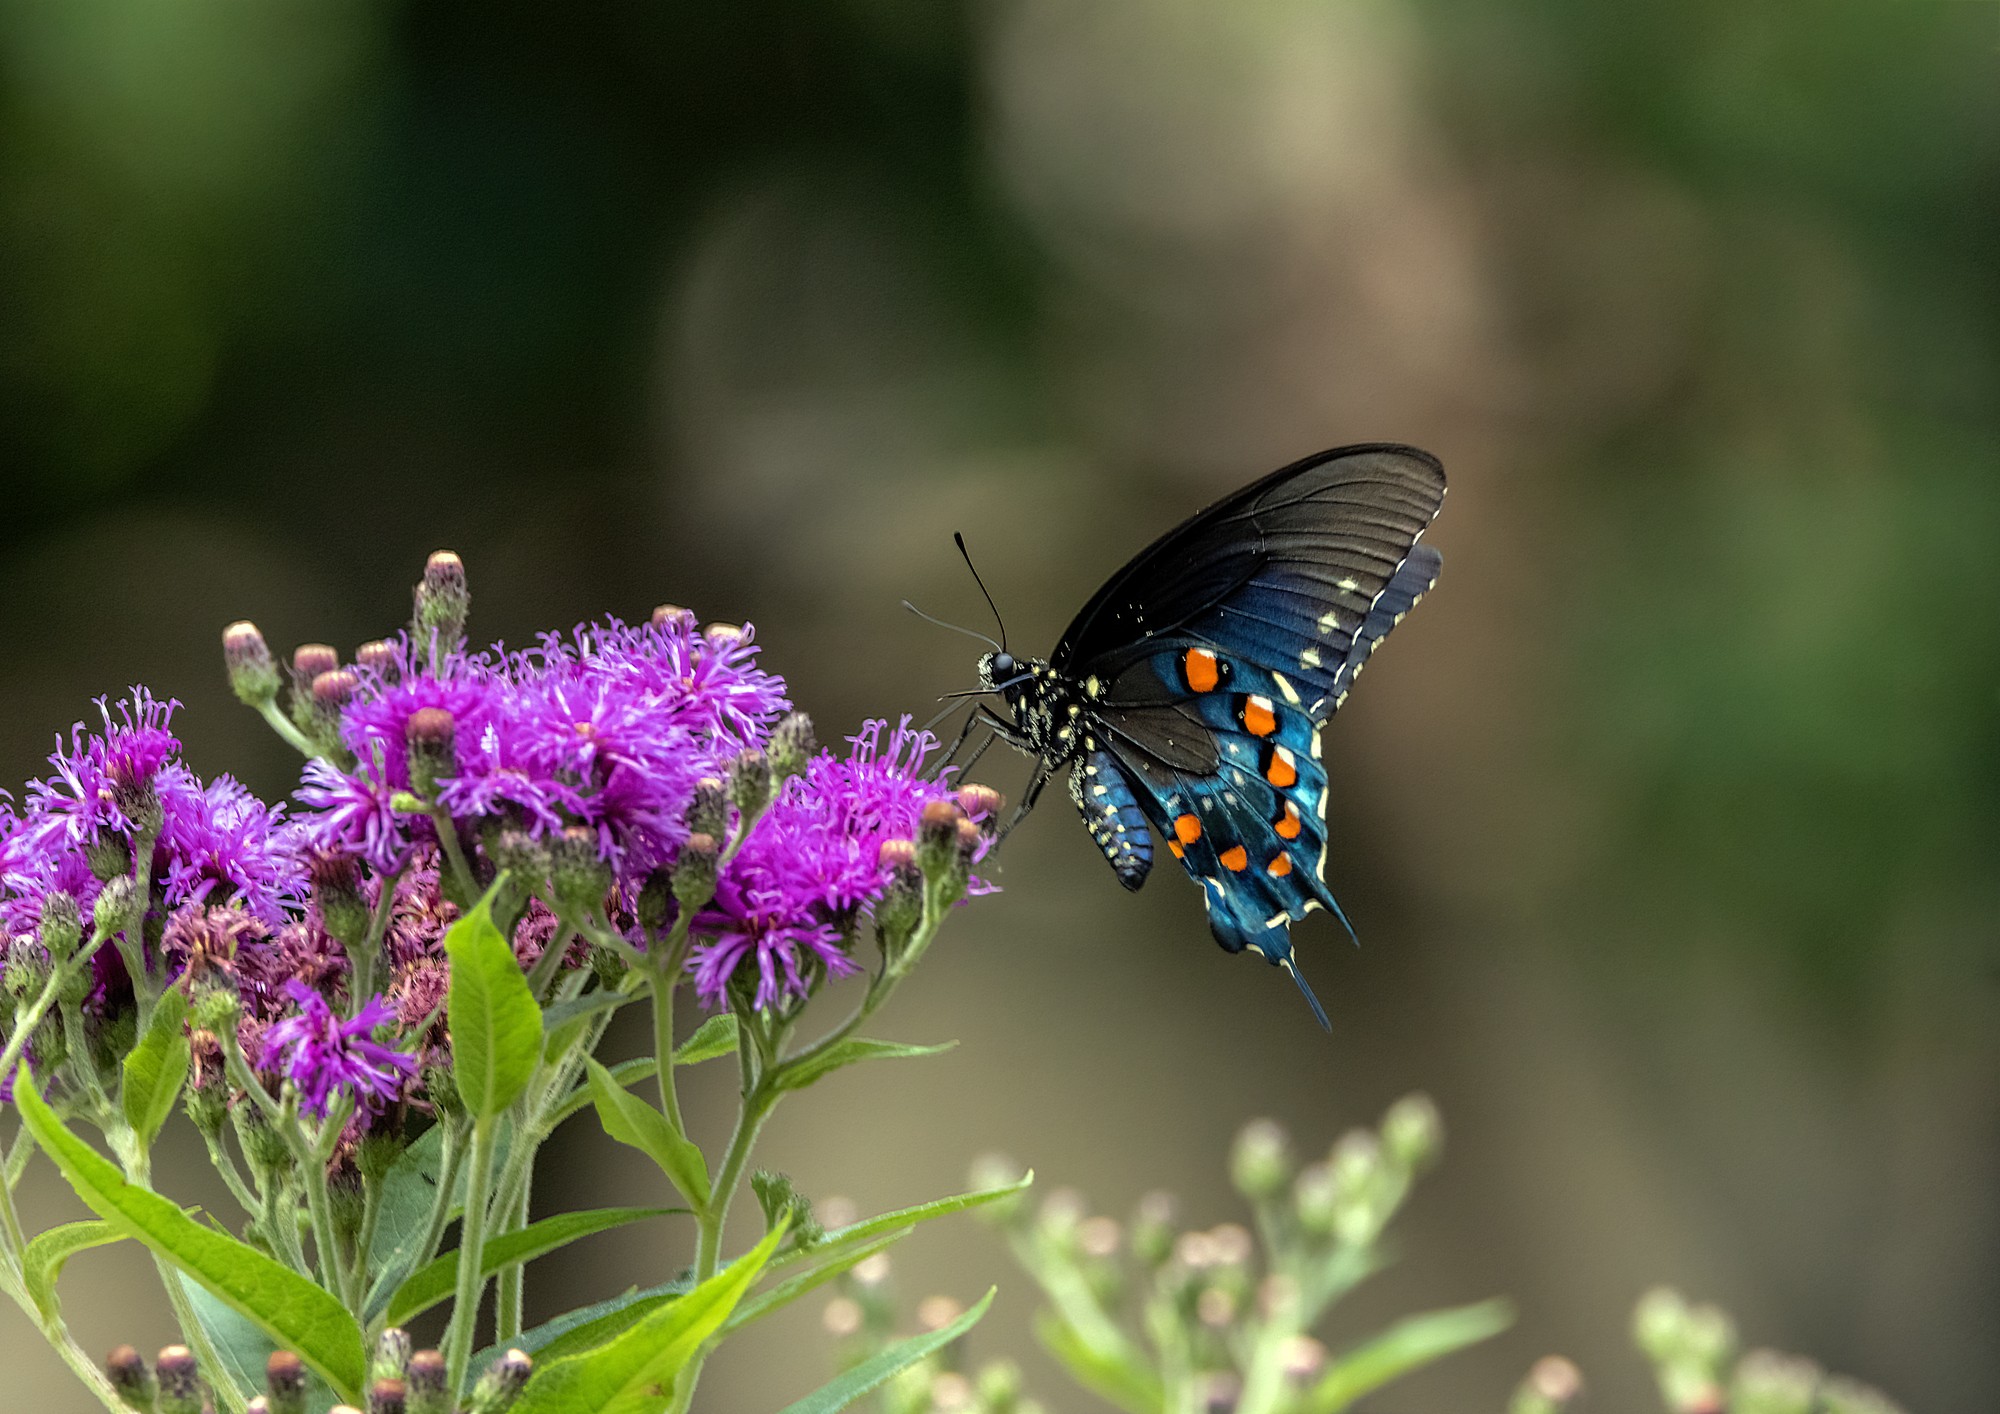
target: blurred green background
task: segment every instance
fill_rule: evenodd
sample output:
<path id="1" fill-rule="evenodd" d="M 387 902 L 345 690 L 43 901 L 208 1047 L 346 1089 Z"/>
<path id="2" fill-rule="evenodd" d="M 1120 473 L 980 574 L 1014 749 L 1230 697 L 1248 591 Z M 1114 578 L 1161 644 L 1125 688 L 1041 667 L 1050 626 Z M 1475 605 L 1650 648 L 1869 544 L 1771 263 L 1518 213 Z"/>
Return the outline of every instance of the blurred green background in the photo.
<path id="1" fill-rule="evenodd" d="M 1451 469 L 1443 579 L 1328 734 L 1337 805 L 1331 873 L 1365 946 L 1318 919 L 1299 938 L 1336 1032 L 1323 1038 L 1282 976 L 1213 949 L 1195 891 L 1168 869 L 1136 899 L 1120 891 L 1057 793 L 1009 848 L 1001 895 L 965 915 L 887 1019 L 893 1036 L 964 1043 L 945 1059 L 845 1073 L 780 1116 L 766 1157 L 814 1192 L 887 1207 L 956 1187 L 976 1153 L 998 1147 L 1117 1213 L 1153 1185 L 1177 1189 L 1202 1223 L 1236 1215 L 1221 1175 L 1226 1137 L 1254 1113 L 1279 1116 L 1311 1150 L 1418 1086 L 1440 1100 L 1452 1142 L 1365 1314 L 1510 1292 L 1524 1315 L 1507 1336 L 1376 1402 L 1379 1410 L 1494 1409 L 1533 1356 L 1556 1348 L 1585 1362 L 1600 1410 L 1643 1407 L 1626 1313 L 1660 1279 L 1732 1307 L 1750 1339 L 1811 1352 L 1932 1411 L 2000 1408 L 2000 282 L 2000 7 L 1978 0 L 1684 0 L 1644 8 L 1559 0 L 770 0 L 463 5 L 311 0 L 6 0 L 0 47 L 0 781 L 19 782 L 93 696 L 141 679 L 182 699 L 190 761 L 282 795 L 297 769 L 223 686 L 217 630 L 251 615 L 277 644 L 362 641 L 396 625 L 425 552 L 448 544 L 470 563 L 477 635 L 504 638 L 674 599 L 710 618 L 749 619 L 826 737 L 970 683 L 974 645 L 907 617 L 896 600 L 985 626 L 948 535 L 965 528 L 1020 648 L 1047 647 L 1094 586 L 1152 534 L 1247 478 L 1323 445 L 1390 438 L 1433 448 Z M 897 1271 L 909 1295 L 1003 1288 L 977 1353 L 1025 1352 L 1031 1290 L 971 1223 L 918 1236 Z M 726 1349 L 700 1400 L 710 1410 L 775 1409 L 825 1375 L 827 1346 L 809 1310 Z M 147 1267 L 116 1250 L 79 1258 L 70 1280 L 87 1344 L 167 1338 Z M 664 1275 L 688 1239 L 667 1228 L 546 1265 L 539 1311 Z M 544 1206 L 651 1198 L 623 1151 L 579 1131 L 537 1193 Z M 9 1406 L 80 1409 L 83 1398 L 11 1307 L 0 1316 Z M 70 1200 L 38 1166 L 28 1216 L 66 1214 Z M 1057 1409 L 1096 1407 L 1037 1365 L 1032 1382 Z M 162 1182 L 199 1198 L 204 1166 L 179 1152 Z M 725 1123 L 721 1075 L 695 1122 Z"/>

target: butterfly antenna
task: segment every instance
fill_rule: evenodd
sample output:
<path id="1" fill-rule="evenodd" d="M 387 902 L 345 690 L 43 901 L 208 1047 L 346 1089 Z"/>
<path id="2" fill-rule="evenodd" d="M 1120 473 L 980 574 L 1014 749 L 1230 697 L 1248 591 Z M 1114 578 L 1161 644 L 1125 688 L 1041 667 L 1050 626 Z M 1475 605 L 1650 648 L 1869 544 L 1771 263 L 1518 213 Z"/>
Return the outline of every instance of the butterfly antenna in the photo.
<path id="1" fill-rule="evenodd" d="M 995 641 L 987 635 L 940 619 L 926 613 L 906 599 L 901 601 L 904 608 L 921 619 L 933 624 L 977 639 L 988 644 L 998 651 L 1004 652 L 1004 645 Z"/>
<path id="2" fill-rule="evenodd" d="M 1322 1029 L 1330 1033 L 1332 1029 L 1328 1017 L 1319 1001 L 1299 970 L 1293 958 L 1287 956 L 1281 964 L 1295 982 L 1311 1009 Z"/>
<path id="3" fill-rule="evenodd" d="M 1006 633 L 1003 620 L 991 595 L 984 584 L 970 558 L 962 533 L 954 532 L 954 541 L 994 615 L 1001 634 L 1001 642 L 998 646 L 1000 651 L 1005 652 Z"/>

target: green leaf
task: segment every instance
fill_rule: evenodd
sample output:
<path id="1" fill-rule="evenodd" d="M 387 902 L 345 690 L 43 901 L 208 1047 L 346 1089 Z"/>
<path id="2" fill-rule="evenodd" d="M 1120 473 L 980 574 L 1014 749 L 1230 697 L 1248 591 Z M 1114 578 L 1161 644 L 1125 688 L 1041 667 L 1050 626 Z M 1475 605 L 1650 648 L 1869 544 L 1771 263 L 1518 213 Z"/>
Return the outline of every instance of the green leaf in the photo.
<path id="1" fill-rule="evenodd" d="M 805 1088 L 835 1070 L 866 1060 L 917 1057 L 939 1054 L 955 1047 L 956 1041 L 929 1046 L 912 1045 L 851 1037 L 838 1043 L 810 1059 L 780 1068 L 774 1078 L 779 1089 L 792 1090 Z"/>
<path id="2" fill-rule="evenodd" d="M 519 1348 L 542 1364 L 601 1346 L 661 1307 L 687 1293 L 693 1283 L 684 1276 L 676 1281 L 642 1289 L 632 1288 L 614 1298 L 573 1310 L 473 1357 L 472 1368 L 484 1368 L 508 1349 Z"/>
<path id="3" fill-rule="evenodd" d="M 145 1032 L 123 1062 L 122 1104 L 126 1118 L 144 1147 L 151 1145 L 173 1110 L 189 1070 L 190 1044 L 184 1028 L 188 1002 L 181 991 L 169 988 L 158 1001 Z"/>
<path id="4" fill-rule="evenodd" d="M 56 1284 L 67 1261 L 79 1252 L 123 1240 L 123 1234 L 107 1222 L 81 1221 L 68 1223 L 42 1232 L 29 1241 L 21 1256 L 22 1275 L 27 1289 L 40 1310 L 51 1315 L 57 1311 Z"/>
<path id="5" fill-rule="evenodd" d="M 379 1315 L 398 1286 L 405 1280 L 423 1254 L 417 1250 L 425 1238 L 442 1178 L 444 1128 L 436 1124 L 405 1149 L 383 1180 L 375 1238 L 371 1246 L 370 1266 L 377 1274 L 363 1308 L 368 1319 Z M 461 1212 L 468 1175 L 461 1161 L 447 1205 L 447 1219 Z M 511 1131 L 503 1126 L 494 1138 L 495 1165 L 504 1166 L 512 1140 Z"/>
<path id="6" fill-rule="evenodd" d="M 771 1264 L 773 1273 L 801 1264 L 835 1260 L 891 1231 L 905 1230 L 936 1218 L 982 1206 L 1021 1192 L 1033 1182 L 1031 1170 L 1014 1183 L 945 1198 L 880 1215 L 827 1233 L 822 1240 L 807 1251 L 788 1253 Z"/>
<path id="7" fill-rule="evenodd" d="M 113 1164 L 68 1130 L 40 1098 L 24 1065 L 16 1079 L 13 1096 L 23 1121 L 87 1206 L 122 1234 L 138 1240 L 265 1331 L 276 1342 L 294 1351 L 348 1402 L 357 1402 L 366 1367 L 361 1330 L 334 1295 L 234 1237 L 193 1221 L 173 1202 L 129 1183 Z"/>
<path id="8" fill-rule="evenodd" d="M 1497 1299 L 1471 1305 L 1421 1314 L 1402 1320 L 1354 1350 L 1337 1357 L 1303 1401 L 1301 1406 L 1313 1414 L 1338 1414 L 1378 1388 L 1454 1352 L 1495 1335 L 1512 1323 L 1514 1312 L 1509 1302 Z"/>
<path id="9" fill-rule="evenodd" d="M 658 1216 L 687 1211 L 673 1208 L 648 1207 L 644 1208 L 609 1208 L 559 1214 L 486 1241 L 481 1260 L 482 1276 L 492 1276 L 504 1268 L 533 1260 L 580 1238 Z M 405 1280 L 387 1305 L 386 1324 L 399 1327 L 453 1293 L 459 1267 L 456 1252 L 437 1258 Z"/>
<path id="10" fill-rule="evenodd" d="M 903 1371 L 966 1333 L 984 1315 L 995 1295 L 991 1288 L 983 1298 L 949 1326 L 901 1341 L 848 1370 L 810 1395 L 786 1407 L 780 1414 L 836 1414 Z"/>
<path id="11" fill-rule="evenodd" d="M 697 1208 L 705 1208 L 710 1199 L 710 1185 L 704 1157 L 694 1142 L 675 1132 L 663 1114 L 652 1105 L 630 1094 L 595 1059 L 586 1059 L 593 1101 L 605 1132 L 614 1139 L 647 1154 Z"/>
<path id="12" fill-rule="evenodd" d="M 1157 1414 L 1166 1399 L 1158 1375 L 1141 1361 L 1135 1348 L 1117 1351 L 1106 1350 L 1083 1339 L 1072 1326 L 1051 1311 L 1043 1311 L 1035 1321 L 1036 1334 L 1044 1346 L 1080 1384 L 1129 1414 Z"/>
<path id="13" fill-rule="evenodd" d="M 511 947 L 490 916 L 493 893 L 489 893 L 475 908 L 452 925 L 442 940 L 450 965 L 447 1017 L 453 1045 L 453 1066 L 458 1090 L 473 1119 L 492 1119 L 505 1112 L 526 1088 L 540 1059 L 543 1040 L 542 1016 Z"/>
<path id="14" fill-rule="evenodd" d="M 281 1347 L 254 1323 L 222 1303 L 202 1287 L 189 1287 L 189 1296 L 198 1320 L 208 1334 L 228 1381 L 240 1391 L 253 1391 L 265 1388 L 268 1357 Z M 309 1371 L 307 1397 L 309 1409 L 325 1409 L 337 1402 L 324 1381 Z"/>
<path id="15" fill-rule="evenodd" d="M 706 1019 L 688 1039 L 674 1051 L 674 1064 L 678 1066 L 696 1064 L 732 1053 L 736 1049 L 738 1032 L 737 1019 L 734 1014 L 725 1012 Z"/>
<path id="16" fill-rule="evenodd" d="M 872 1242 L 843 1252 L 837 1259 L 819 1265 L 779 1283 L 742 1304 L 724 1328 L 724 1335 L 729 1334 L 789 1304 L 907 1236 L 914 1229 L 907 1226 L 893 1230 Z"/>
<path id="17" fill-rule="evenodd" d="M 620 1088 L 627 1088 L 657 1073 L 657 1065 L 651 1057 L 642 1057 L 622 1062 L 609 1068 L 609 1072 Z M 553 1113 L 546 1126 L 547 1130 L 552 1131 L 592 1103 L 592 1091 L 587 1076 Z"/>
<path id="18" fill-rule="evenodd" d="M 672 1395 L 673 1382 L 702 1344 L 720 1327 L 755 1280 L 785 1234 L 782 1225 L 770 1232 L 753 1250 L 710 1279 L 653 1312 L 606 1345 L 543 1365 L 531 1379 L 512 1414 L 651 1414 L 665 1407 Z"/>

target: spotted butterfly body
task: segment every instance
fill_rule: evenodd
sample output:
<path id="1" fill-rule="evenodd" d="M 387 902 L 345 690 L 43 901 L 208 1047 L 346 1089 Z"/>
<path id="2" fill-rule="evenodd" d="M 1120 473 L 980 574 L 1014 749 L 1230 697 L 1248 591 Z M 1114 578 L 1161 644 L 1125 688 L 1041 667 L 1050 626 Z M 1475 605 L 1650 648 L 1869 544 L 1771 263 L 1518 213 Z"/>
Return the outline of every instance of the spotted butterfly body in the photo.
<path id="1" fill-rule="evenodd" d="M 1412 447 L 1378 444 L 1330 450 L 1281 469 L 1192 517 L 1136 556 L 1079 613 L 1048 660 L 1016 660 L 1003 651 L 981 658 L 981 687 L 1001 694 L 1013 720 L 987 715 L 996 732 L 1038 758 L 1023 815 L 1051 775 L 1068 765 L 1072 798 L 1123 886 L 1137 890 L 1151 869 L 1154 831 L 1203 888 L 1211 929 L 1226 951 L 1254 951 L 1293 975 L 1323 1026 L 1327 1018 L 1297 970 L 1288 929 L 1316 907 L 1343 916 L 1326 882 L 1328 781 L 1321 755 L 1321 728 L 1345 699 L 1369 654 L 1436 581 L 1442 558 L 1418 539 L 1441 507 L 1446 481 L 1437 459 Z"/>

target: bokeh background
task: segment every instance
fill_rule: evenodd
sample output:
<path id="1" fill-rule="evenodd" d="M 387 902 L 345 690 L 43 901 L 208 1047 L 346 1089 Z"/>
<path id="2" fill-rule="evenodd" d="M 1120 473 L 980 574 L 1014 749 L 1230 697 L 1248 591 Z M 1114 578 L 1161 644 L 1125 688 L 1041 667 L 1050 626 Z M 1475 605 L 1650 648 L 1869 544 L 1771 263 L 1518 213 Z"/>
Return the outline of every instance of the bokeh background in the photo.
<path id="1" fill-rule="evenodd" d="M 889 1035 L 963 1043 L 945 1059 L 844 1073 L 780 1115 L 766 1157 L 810 1190 L 884 1208 L 957 1187 L 975 1154 L 1000 1148 L 1114 1213 L 1163 1185 L 1202 1223 L 1233 1217 L 1222 1151 L 1245 1118 L 1275 1114 L 1312 1150 L 1414 1087 L 1439 1099 L 1452 1147 L 1407 1220 L 1404 1258 L 1357 1315 L 1512 1293 L 1523 1313 L 1512 1333 L 1375 1402 L 1379 1410 L 1496 1409 L 1530 1359 L 1553 1348 L 1584 1361 L 1600 1410 L 1646 1406 L 1626 1316 L 1642 1287 L 1665 1279 L 1733 1308 L 1750 1339 L 1808 1351 L 1935 1412 L 2000 1405 L 2000 281 L 2000 7 L 1977 0 L 1682 0 L 1641 8 L 1567 0 L 770 0 L 462 5 L 371 0 L 8 0 L 0 31 L 0 781 L 34 775 L 57 730 L 135 679 L 181 698 L 190 762 L 284 794 L 297 767 L 225 691 L 217 630 L 251 615 L 281 649 L 310 638 L 351 646 L 398 624 L 425 552 L 447 544 L 471 565 L 477 635 L 504 638 L 673 599 L 716 619 L 748 619 L 827 737 L 969 683 L 975 645 L 902 614 L 898 598 L 986 627 L 948 535 L 965 528 L 1020 649 L 1046 647 L 1096 584 L 1151 535 L 1247 478 L 1322 445 L 1407 439 L 1445 458 L 1444 579 L 1328 733 L 1338 800 L 1331 871 L 1364 946 L 1316 919 L 1300 943 L 1336 1030 L 1322 1037 L 1282 976 L 1212 948 L 1195 891 L 1169 869 L 1136 899 L 1119 890 L 1057 792 L 1009 849 L 1001 895 L 968 912 L 886 1019 Z M 1032 1290 L 970 1222 L 915 1237 L 896 1270 L 907 1293 L 1003 1291 L 977 1353 L 1025 1353 Z M 702 1389 L 706 1410 L 776 1409 L 826 1374 L 827 1344 L 807 1310 L 727 1349 Z M 146 1267 L 114 1249 L 79 1258 L 70 1277 L 87 1343 L 167 1338 Z M 546 1263 L 539 1310 L 663 1276 L 687 1238 L 667 1226 Z M 537 1194 L 542 1203 L 646 1201 L 644 1177 L 601 1138 L 573 1131 Z M 9 1407 L 81 1408 L 65 1374 L 11 1307 L 0 1326 Z M 1035 1364 L 1035 1390 L 1061 1411 L 1098 1407 Z M 52 1219 L 72 1202 L 40 1165 L 27 1208 Z M 200 1198 L 203 1165 L 181 1152 L 163 1182 Z M 725 1122 L 722 1075 L 694 1101 L 698 1124 Z"/>

